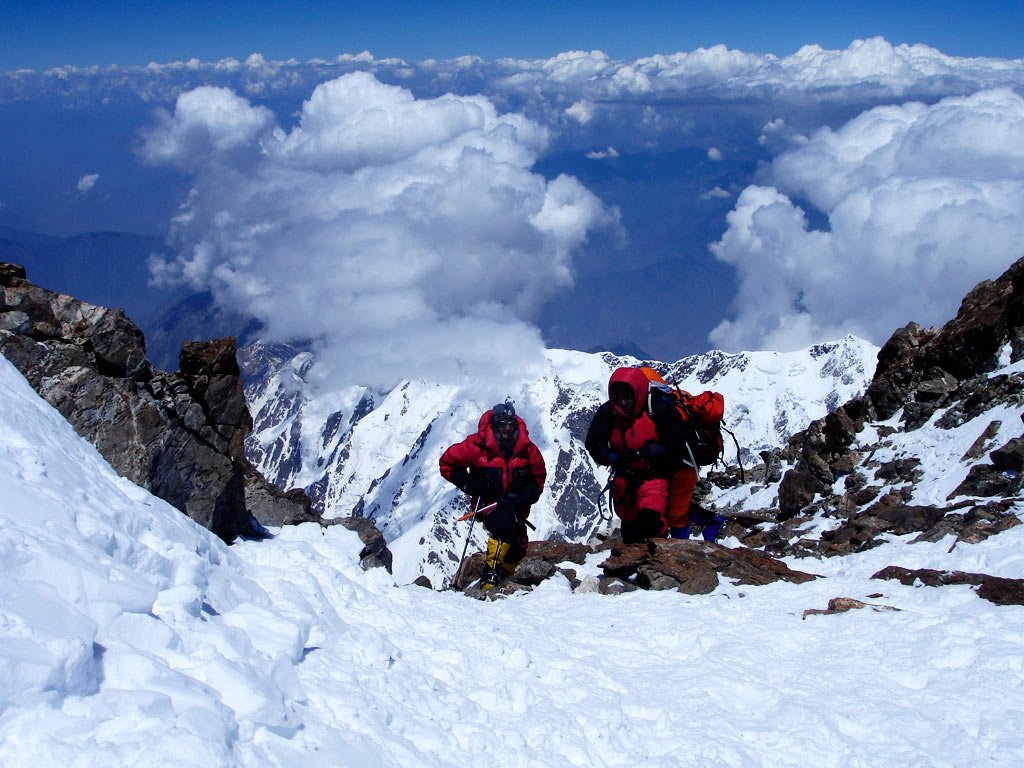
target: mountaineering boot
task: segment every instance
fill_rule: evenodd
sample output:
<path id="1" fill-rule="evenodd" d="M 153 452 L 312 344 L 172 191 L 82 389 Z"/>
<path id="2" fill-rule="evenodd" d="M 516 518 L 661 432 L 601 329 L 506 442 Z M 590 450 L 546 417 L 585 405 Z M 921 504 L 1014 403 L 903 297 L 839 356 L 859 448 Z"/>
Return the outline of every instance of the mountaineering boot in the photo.
<path id="1" fill-rule="evenodd" d="M 492 568 L 488 568 L 484 570 L 479 583 L 480 590 L 488 590 L 492 589 L 503 581 L 503 576 L 496 570 Z"/>
<path id="2" fill-rule="evenodd" d="M 489 590 L 505 579 L 512 572 L 506 570 L 507 565 L 504 560 L 510 548 L 510 543 L 501 541 L 489 536 L 487 546 L 487 553 L 485 559 L 485 569 L 481 578 L 480 587 L 485 590 Z"/>

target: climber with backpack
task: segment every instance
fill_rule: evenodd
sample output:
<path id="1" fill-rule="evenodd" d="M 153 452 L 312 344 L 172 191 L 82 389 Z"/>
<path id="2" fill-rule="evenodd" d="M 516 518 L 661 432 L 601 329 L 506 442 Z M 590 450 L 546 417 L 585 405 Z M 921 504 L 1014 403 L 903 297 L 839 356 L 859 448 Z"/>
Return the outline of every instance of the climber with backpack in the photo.
<path id="1" fill-rule="evenodd" d="M 546 466 L 540 451 L 530 439 L 525 422 L 516 414 L 513 401 L 506 399 L 481 415 L 476 432 L 445 450 L 439 461 L 440 474 L 473 499 L 478 516 L 489 535 L 484 570 L 480 585 L 485 590 L 491 589 L 513 573 L 527 551 L 527 520 L 532 505 L 540 498 L 546 479 Z"/>
<path id="2" fill-rule="evenodd" d="M 660 437 L 668 454 L 672 470 L 670 475 L 666 520 L 671 538 L 690 539 L 692 523 L 701 526 L 701 534 L 704 541 L 715 542 L 725 523 L 724 518 L 692 501 L 700 467 L 716 463 L 722 454 L 721 420 L 724 414 L 724 398 L 718 392 L 705 392 L 695 395 L 669 385 L 653 368 L 640 368 L 648 379 L 649 409 L 653 412 L 666 411 L 665 403 L 670 404 L 674 415 L 664 417 L 659 421 Z"/>
<path id="3" fill-rule="evenodd" d="M 653 369 L 642 367 L 625 367 L 614 370 L 608 382 L 609 400 L 598 408 L 588 431 L 585 445 L 595 463 L 612 468 L 610 483 L 614 511 L 620 520 L 624 543 L 636 543 L 652 537 L 690 538 L 691 522 L 703 525 L 704 540 L 714 541 L 724 524 L 723 518 L 693 503 L 692 499 L 698 478 L 697 467 L 714 461 L 721 449 L 720 434 L 715 446 L 714 433 L 698 428 L 698 415 L 686 413 L 681 390 L 672 390 Z"/>
<path id="4" fill-rule="evenodd" d="M 665 536 L 670 528 L 666 518 L 669 489 L 668 479 L 673 469 L 671 458 L 661 436 L 670 433 L 676 418 L 673 405 L 661 401 L 653 412 L 648 411 L 649 382 L 643 371 L 634 367 L 621 367 L 612 372 L 608 385 L 608 400 L 599 407 L 592 420 L 585 441 L 587 451 L 596 463 L 612 468 L 611 491 L 614 512 L 620 518 L 622 535 L 624 543 L 638 543 L 648 538 Z"/>

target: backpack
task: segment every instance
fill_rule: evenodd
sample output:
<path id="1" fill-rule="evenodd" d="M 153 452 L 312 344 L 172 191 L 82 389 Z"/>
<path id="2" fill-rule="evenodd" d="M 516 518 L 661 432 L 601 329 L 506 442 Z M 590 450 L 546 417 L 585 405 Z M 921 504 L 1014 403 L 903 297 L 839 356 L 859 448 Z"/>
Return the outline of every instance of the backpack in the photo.
<path id="1" fill-rule="evenodd" d="M 713 465 L 723 458 L 724 444 L 722 433 L 722 422 L 724 415 L 724 396 L 719 392 L 707 391 L 695 395 L 667 383 L 653 368 L 641 367 L 649 382 L 647 411 L 653 419 L 654 405 L 657 398 L 668 398 L 676 408 L 684 424 L 691 426 L 687 440 L 687 456 L 682 457 L 686 464 L 697 467 Z"/>

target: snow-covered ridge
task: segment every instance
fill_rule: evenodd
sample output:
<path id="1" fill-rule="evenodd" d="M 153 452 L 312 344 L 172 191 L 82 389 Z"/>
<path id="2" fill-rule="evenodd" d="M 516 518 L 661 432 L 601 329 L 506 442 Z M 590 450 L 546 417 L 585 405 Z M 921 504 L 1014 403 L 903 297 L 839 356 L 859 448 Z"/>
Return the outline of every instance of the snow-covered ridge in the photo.
<path id="1" fill-rule="evenodd" d="M 385 394 L 355 386 L 320 392 L 305 380 L 313 361 L 310 353 L 257 344 L 242 354 L 249 381 L 246 392 L 255 425 L 247 446 L 248 456 L 263 474 L 281 488 L 304 487 L 327 518 L 356 514 L 373 519 L 388 539 L 399 581 L 411 581 L 422 573 L 439 583 L 454 572 L 462 536 L 452 526 L 462 496 L 438 475 L 437 462 L 443 449 L 474 431 L 481 412 L 495 403 L 494 396 L 469 382 L 461 388 L 411 380 Z M 877 347 L 850 335 L 842 340 L 789 353 L 761 352 L 730 354 L 714 351 L 668 364 L 647 361 L 685 390 L 697 392 L 712 388 L 726 397 L 726 426 L 735 433 L 747 463 L 847 400 L 863 392 L 874 371 Z M 548 350 L 546 371 L 531 381 L 510 384 L 509 392 L 549 466 L 549 486 L 532 514 L 536 537 L 585 540 L 602 526 L 597 499 L 606 474 L 594 466 L 582 445 L 593 411 L 604 400 L 607 378 L 616 366 L 640 364 L 636 359 L 563 350 Z"/>

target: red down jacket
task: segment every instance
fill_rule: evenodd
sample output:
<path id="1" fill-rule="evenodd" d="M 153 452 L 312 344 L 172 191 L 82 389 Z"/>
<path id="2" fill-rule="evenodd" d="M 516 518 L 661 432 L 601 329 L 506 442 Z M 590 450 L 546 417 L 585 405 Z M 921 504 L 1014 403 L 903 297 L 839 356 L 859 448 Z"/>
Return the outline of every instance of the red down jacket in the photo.
<path id="1" fill-rule="evenodd" d="M 464 440 L 449 447 L 442 455 L 439 462 L 440 473 L 445 479 L 461 488 L 465 488 L 470 479 L 481 489 L 479 495 L 482 504 L 488 504 L 507 494 L 517 494 L 521 505 L 520 515 L 525 518 L 529 512 L 529 506 L 539 499 L 546 479 L 546 466 L 540 451 L 530 439 L 526 425 L 520 416 L 516 416 L 516 432 L 507 455 L 502 451 L 491 425 L 492 412 L 488 410 L 480 418 L 477 432 Z"/>

